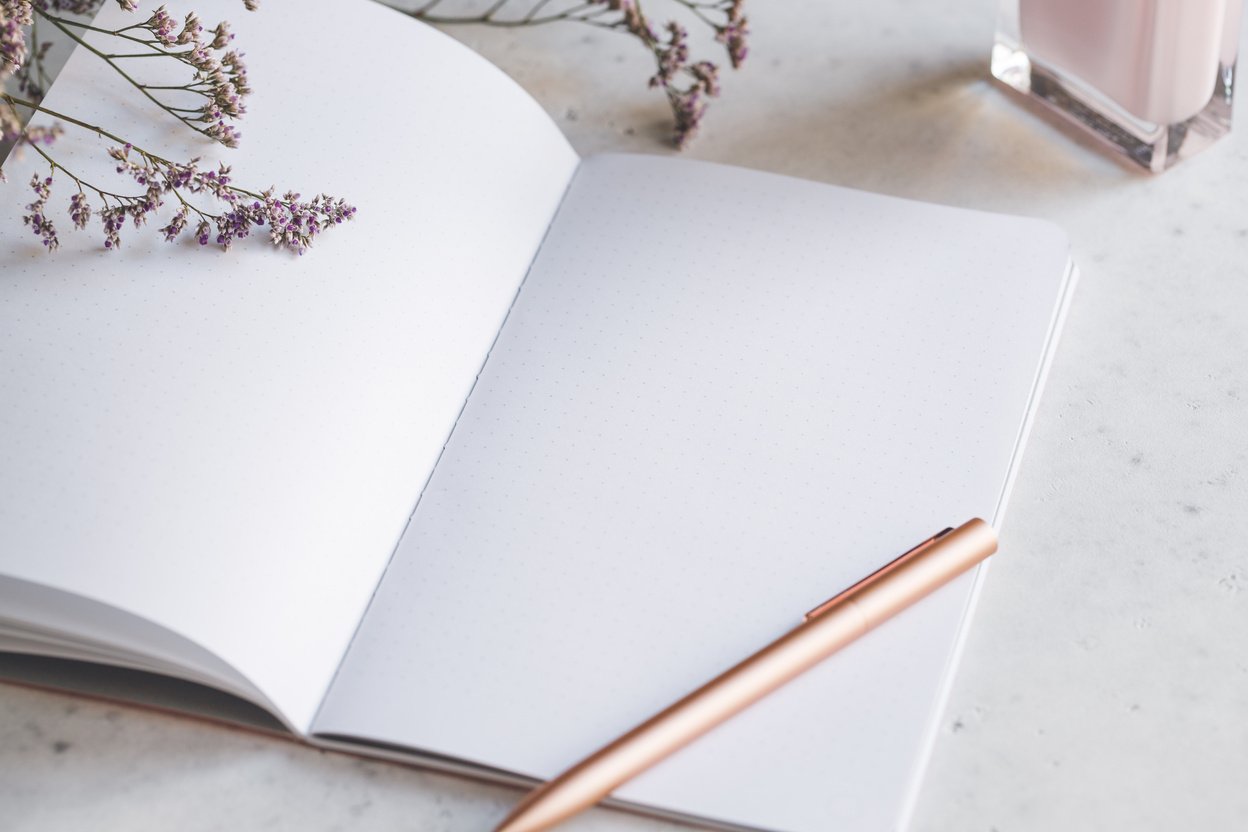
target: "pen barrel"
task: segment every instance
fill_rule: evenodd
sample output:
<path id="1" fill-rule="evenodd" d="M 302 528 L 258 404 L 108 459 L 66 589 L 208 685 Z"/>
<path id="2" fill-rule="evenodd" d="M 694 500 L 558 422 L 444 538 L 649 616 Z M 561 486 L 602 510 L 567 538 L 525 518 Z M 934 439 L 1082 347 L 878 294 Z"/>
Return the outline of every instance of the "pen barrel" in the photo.
<path id="1" fill-rule="evenodd" d="M 832 599 L 825 607 L 843 601 L 856 603 L 864 617 L 869 630 L 935 591 L 994 553 L 997 548 L 996 534 L 990 525 L 979 519 L 974 519 L 928 541 L 903 555 Z"/>
<path id="2" fill-rule="evenodd" d="M 989 525 L 977 519 L 925 542 L 813 610 L 804 623 L 656 715 L 530 794 L 515 810 L 497 832 L 538 832 L 566 819 L 608 796 L 613 790 L 833 654 L 901 610 L 939 588 L 995 551 L 997 538 Z"/>

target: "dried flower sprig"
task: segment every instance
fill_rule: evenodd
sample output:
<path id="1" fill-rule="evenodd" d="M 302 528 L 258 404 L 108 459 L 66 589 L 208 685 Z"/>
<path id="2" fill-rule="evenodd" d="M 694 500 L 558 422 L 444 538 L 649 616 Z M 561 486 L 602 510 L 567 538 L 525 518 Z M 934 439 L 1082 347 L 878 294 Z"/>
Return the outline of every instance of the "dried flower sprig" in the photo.
<path id="1" fill-rule="evenodd" d="M 70 196 L 68 214 L 74 229 L 86 229 L 93 215 L 100 218 L 106 249 L 117 250 L 127 220 L 136 228 L 146 225 L 170 199 L 176 200 L 176 212 L 159 230 L 166 241 L 174 242 L 193 224 L 193 236 L 200 244 L 226 248 L 262 227 L 274 245 L 301 255 L 327 229 L 351 219 L 357 210 L 342 200 L 320 194 L 307 201 L 291 190 L 278 197 L 272 188 L 257 192 L 234 185 L 229 166 L 201 169 L 198 158 L 178 163 L 153 154 L 100 127 L 43 107 L 40 100 L 48 74 L 39 65 L 48 47 L 43 43 L 31 52 L 28 37 L 37 43 L 36 25 L 43 19 L 105 62 L 148 99 L 189 128 L 228 147 L 237 146 L 239 134 L 227 120 L 238 120 L 246 111 L 244 100 L 251 90 L 241 52 L 227 48 L 234 39 L 227 22 L 207 29 L 193 12 L 178 21 L 162 6 L 140 23 L 117 29 L 103 29 L 62 14 L 93 15 L 105 0 L 0 0 L 0 84 L 13 75 L 22 98 L 0 90 L 0 140 L 31 148 L 49 165 L 46 175 L 33 175 L 30 186 L 35 196 L 22 220 L 50 251 L 59 247 L 59 236 L 47 208 L 58 171 L 71 180 L 77 191 Z M 59 122 L 68 123 L 115 143 L 108 151 L 118 172 L 140 188 L 139 193 L 118 193 L 96 185 L 57 162 L 49 148 L 63 131 Z M 152 57 L 175 60 L 190 69 L 190 80 L 178 85 L 153 85 L 140 82 L 119 62 Z M 141 51 L 119 52 L 97 48 L 82 37 L 85 31 L 105 35 Z M 51 127 L 23 127 L 19 109 L 44 113 L 59 121 Z M 116 0 L 125 11 L 137 11 L 137 0 Z M 248 10 L 256 10 L 259 0 L 242 0 Z M 102 207 L 94 210 L 89 199 L 97 199 Z"/>
<path id="2" fill-rule="evenodd" d="M 120 144 L 107 151 L 116 164 L 116 172 L 127 177 L 142 189 L 139 193 L 122 194 L 104 189 L 66 169 L 38 144 L 29 144 L 50 165 L 46 177 L 34 176 L 30 185 L 36 196 L 23 220 L 50 251 L 58 247 L 59 239 L 46 207 L 57 171 L 63 172 L 78 189 L 70 199 L 69 214 L 75 229 L 86 228 L 93 210 L 88 201 L 88 191 L 101 201 L 98 214 L 105 234 L 104 248 L 114 250 L 121 244 L 120 233 L 128 219 L 136 229 L 142 227 L 172 196 L 179 208 L 160 232 L 171 243 L 179 238 L 192 218 L 195 222 L 194 236 L 200 244 L 228 249 L 234 241 L 245 238 L 256 228 L 265 228 L 273 245 L 302 255 L 320 233 L 353 217 L 357 210 L 344 201 L 322 194 L 304 202 L 298 193 L 287 192 L 278 198 L 272 188 L 256 192 L 234 185 L 230 168 L 222 164 L 216 169 L 202 169 L 197 158 L 184 163 L 174 162 L 126 142 L 116 135 L 63 114 L 0 93 L 0 100 L 15 106 L 28 106 Z M 203 201 L 221 206 L 215 211 L 201 206 Z"/>
<path id="3" fill-rule="evenodd" d="M 690 60 L 689 31 L 675 19 L 657 27 L 643 11 L 640 0 L 570 0 L 561 7 L 551 9 L 552 0 L 497 0 L 483 13 L 476 15 L 445 15 L 437 10 L 445 0 L 427 0 L 421 7 L 403 10 L 417 18 L 436 24 L 474 23 L 502 27 L 532 26 L 560 22 L 573 22 L 627 34 L 639 40 L 651 53 L 656 63 L 656 72 L 649 80 L 649 86 L 663 89 L 673 113 L 675 145 L 683 148 L 696 135 L 711 100 L 720 94 L 719 65 L 709 60 Z M 713 31 L 715 41 L 722 45 L 733 69 L 739 68 L 747 57 L 749 28 L 743 0 L 671 0 Z"/>
<path id="4" fill-rule="evenodd" d="M 227 49 L 233 37 L 226 22 L 208 30 L 194 12 L 177 22 L 163 4 L 144 22 L 114 30 L 99 28 L 81 21 L 55 14 L 46 6 L 47 0 L 32 0 L 35 18 L 45 20 L 73 42 L 99 57 L 145 97 L 190 128 L 229 147 L 236 147 L 241 136 L 231 122 L 245 114 L 245 98 L 251 91 L 241 53 Z M 126 66 L 135 60 L 162 56 L 181 62 L 190 70 L 190 79 L 181 84 L 161 85 L 142 83 Z M 87 41 L 82 34 L 87 31 L 109 36 L 116 46 L 98 47 Z"/>

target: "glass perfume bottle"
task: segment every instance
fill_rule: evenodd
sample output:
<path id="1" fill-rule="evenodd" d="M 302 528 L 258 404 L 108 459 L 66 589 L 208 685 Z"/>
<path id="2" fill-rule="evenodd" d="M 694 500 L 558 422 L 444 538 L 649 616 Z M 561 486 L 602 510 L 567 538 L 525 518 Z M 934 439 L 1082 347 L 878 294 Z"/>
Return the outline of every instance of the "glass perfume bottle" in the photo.
<path id="1" fill-rule="evenodd" d="M 1097 136 L 1115 150 L 1155 173 L 1207 147 L 1230 130 L 1242 0 L 1002 0 L 991 64 L 994 78 Z"/>

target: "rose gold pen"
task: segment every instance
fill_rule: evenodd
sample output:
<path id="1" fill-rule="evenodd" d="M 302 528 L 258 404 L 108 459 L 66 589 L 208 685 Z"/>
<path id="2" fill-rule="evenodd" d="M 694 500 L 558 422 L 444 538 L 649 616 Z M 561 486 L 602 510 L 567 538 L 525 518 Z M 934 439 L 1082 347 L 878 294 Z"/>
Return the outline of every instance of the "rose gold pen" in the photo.
<path id="1" fill-rule="evenodd" d="M 804 622 L 775 641 L 526 796 L 494 832 L 542 832 L 597 803 L 621 785 L 699 737 L 981 561 L 996 551 L 997 539 L 992 527 L 980 519 L 973 519 L 955 529 L 945 529 L 806 614 Z"/>

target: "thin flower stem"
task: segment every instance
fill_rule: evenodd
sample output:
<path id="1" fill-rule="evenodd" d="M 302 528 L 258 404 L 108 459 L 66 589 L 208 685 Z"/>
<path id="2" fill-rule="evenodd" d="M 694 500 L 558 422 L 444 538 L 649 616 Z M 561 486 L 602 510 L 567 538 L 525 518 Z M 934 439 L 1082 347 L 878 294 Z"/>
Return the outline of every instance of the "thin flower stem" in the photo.
<path id="1" fill-rule="evenodd" d="M 703 9 L 710 8 L 717 8 L 716 6 L 690 3 L 679 0 L 674 0 L 688 10 L 701 21 L 714 29 L 719 30 L 719 25 L 713 19 L 706 15 Z"/>
<path id="2" fill-rule="evenodd" d="M 413 17 L 421 18 L 423 19 L 428 13 L 442 2 L 442 0 L 429 0 L 425 5 L 410 12 Z"/>
<path id="3" fill-rule="evenodd" d="M 124 34 L 125 32 L 142 28 L 141 24 L 134 25 L 117 30 L 110 30 L 93 26 L 73 19 L 53 15 L 36 7 L 35 11 L 37 15 L 54 23 L 79 28 L 84 30 L 113 36 L 146 45 L 153 45 L 152 40 Z"/>
<path id="4" fill-rule="evenodd" d="M 110 54 L 106 57 L 117 58 L 132 58 L 154 56 L 167 56 L 186 62 L 186 57 L 192 50 L 185 50 L 181 52 L 174 52 L 163 49 L 159 42 L 150 38 L 135 37 L 123 33 L 137 29 L 144 29 L 141 24 L 117 30 L 109 30 L 89 25 L 73 19 L 56 16 L 36 8 L 36 14 L 53 23 L 63 30 L 67 26 L 72 26 L 85 30 L 119 38 L 148 47 L 153 51 L 149 53 Z"/>
<path id="5" fill-rule="evenodd" d="M 549 4 L 553 0 L 539 0 L 529 11 L 525 17 L 532 18 L 536 17 L 539 12 Z"/>
<path id="6" fill-rule="evenodd" d="M 497 0 L 484 14 L 485 17 L 492 17 L 495 13 L 503 8 L 509 0 Z"/>
<path id="7" fill-rule="evenodd" d="M 205 95 L 209 94 L 203 89 L 198 89 L 196 84 L 180 85 L 150 85 L 144 84 L 142 87 L 149 90 L 184 90 L 190 92 L 196 92 Z"/>
<path id="8" fill-rule="evenodd" d="M 550 0 L 541 0 L 520 18 L 500 19 L 495 16 L 508 0 L 497 2 L 483 14 L 472 16 L 438 16 L 428 14 L 426 10 L 431 8 L 437 3 L 431 3 L 411 15 L 431 23 L 445 25 L 468 24 L 481 24 L 504 28 L 511 27 L 542 25 L 555 22 L 568 21 L 592 23 L 594 18 L 612 12 L 609 8 L 594 3 L 584 2 L 557 13 L 541 17 L 536 15 Z M 605 28 L 617 28 L 613 26 Z"/>
<path id="9" fill-rule="evenodd" d="M 151 55 L 165 55 L 181 60 L 193 50 L 185 50 L 178 52 L 171 52 L 161 48 L 161 42 L 147 37 L 137 37 L 123 33 L 135 29 L 142 29 L 142 26 L 128 26 L 124 29 L 102 29 L 98 26 L 88 26 L 82 22 L 64 17 L 58 17 L 36 9 L 36 14 L 58 26 L 75 26 L 88 31 L 98 32 L 102 35 L 109 35 L 147 47 L 152 50 Z M 141 52 L 141 54 L 129 55 L 112 55 L 109 57 L 146 57 L 150 52 Z"/>

